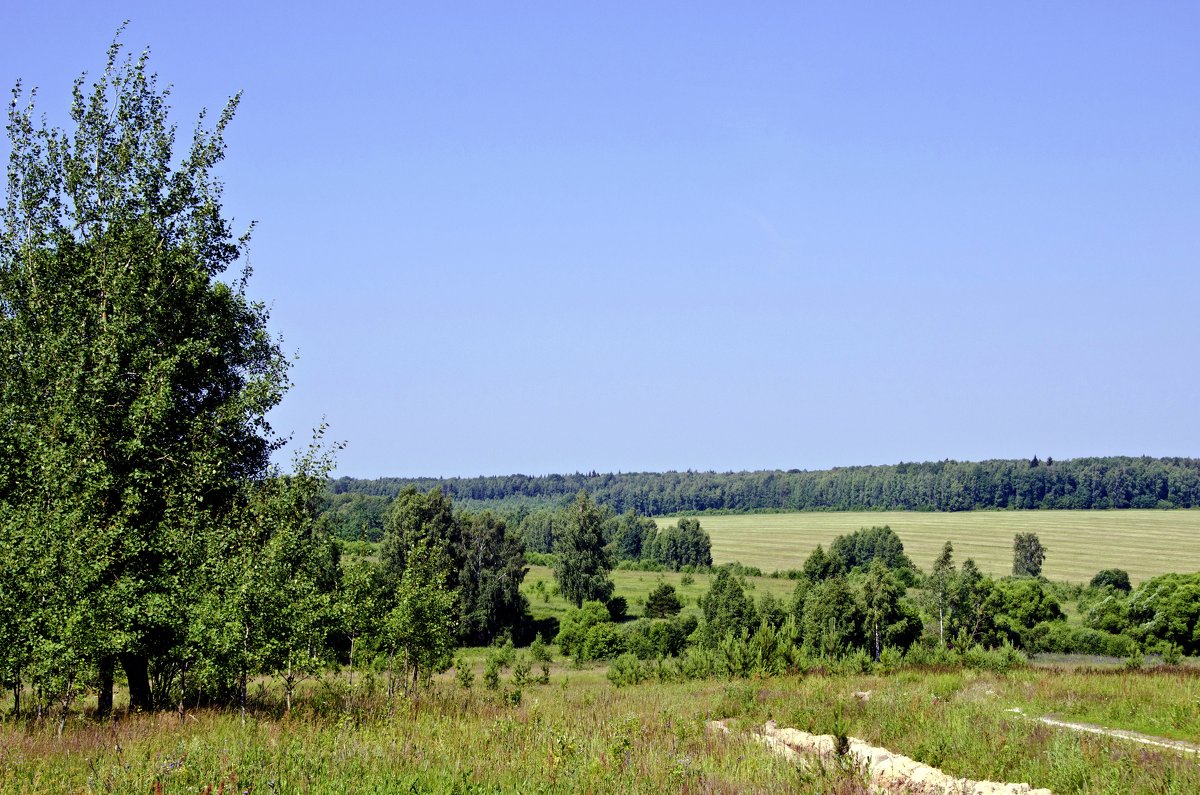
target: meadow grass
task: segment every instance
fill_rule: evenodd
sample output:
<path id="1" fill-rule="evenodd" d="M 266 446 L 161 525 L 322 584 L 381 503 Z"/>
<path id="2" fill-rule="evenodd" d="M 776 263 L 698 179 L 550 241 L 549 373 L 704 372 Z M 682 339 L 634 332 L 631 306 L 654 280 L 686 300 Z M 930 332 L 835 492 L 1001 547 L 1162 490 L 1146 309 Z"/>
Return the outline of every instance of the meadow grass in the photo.
<path id="1" fill-rule="evenodd" d="M 1011 573 L 1013 536 L 1020 532 L 1035 532 L 1048 551 L 1042 573 L 1051 580 L 1086 582 L 1099 570 L 1112 567 L 1127 569 L 1134 584 L 1162 573 L 1200 571 L 1200 510 L 1116 510 L 1110 511 L 1057 510 L 1051 511 L 980 511 L 953 513 L 904 512 L 800 512 L 767 514 L 700 516 L 702 527 L 711 535 L 714 563 L 736 561 L 761 568 L 765 573 L 800 567 L 817 544 L 828 546 L 836 537 L 864 527 L 889 525 L 903 541 L 906 551 L 918 566 L 927 571 L 947 540 L 953 543 L 957 562 L 972 556 L 983 571 L 996 577 Z M 676 519 L 657 518 L 660 528 L 674 524 Z"/>
<path id="2" fill-rule="evenodd" d="M 689 575 L 678 572 L 649 572 L 617 569 L 610 573 L 615 586 L 614 595 L 626 597 L 630 618 L 643 615 L 646 597 L 662 582 L 673 585 L 684 606 L 681 614 L 701 617 L 698 601 L 709 589 L 713 573 L 700 572 Z M 552 569 L 542 566 L 531 566 L 520 588 L 530 601 L 530 612 L 535 620 L 551 617 L 561 620 L 571 604 L 555 591 L 555 582 Z M 783 600 L 790 599 L 797 583 L 786 578 L 745 577 L 746 586 L 751 596 L 757 599 L 761 594 L 770 593 Z M 685 577 L 690 577 L 690 584 L 684 584 Z M 540 580 L 541 588 L 536 585 Z"/>
<path id="3" fill-rule="evenodd" d="M 1200 790 L 1200 766 L 1194 756 L 1053 728 L 1005 710 L 1018 705 L 1030 713 L 1082 719 L 1107 709 L 1115 720 L 1122 704 L 1129 722 L 1110 721 L 1117 728 L 1150 729 L 1139 715 L 1168 714 L 1159 727 L 1177 736 L 1200 731 L 1195 672 L 1158 670 L 1106 673 L 1026 669 L 1000 675 L 968 670 L 902 669 L 883 675 L 807 675 L 748 680 L 652 684 L 616 689 L 603 679 L 603 666 L 574 670 L 556 664 L 550 684 L 525 687 L 519 701 L 477 687 L 463 690 L 444 678 L 415 700 L 383 698 L 378 679 L 362 678 L 356 690 L 334 677 L 306 689 L 292 715 L 283 714 L 277 693 L 260 692 L 245 723 L 234 711 L 198 710 L 181 721 L 173 714 L 131 715 L 100 723 L 77 715 L 59 740 L 52 724 L 10 721 L 0 725 L 0 792 L 519 792 L 867 792 L 860 772 L 834 764 L 805 772 L 774 756 L 747 735 L 768 719 L 816 733 L 846 732 L 962 777 L 1025 782 L 1061 793 L 1194 793 Z M 734 730 L 728 738 L 704 730 L 708 719 L 725 719 Z M 866 702 L 854 694 L 871 690 Z"/>

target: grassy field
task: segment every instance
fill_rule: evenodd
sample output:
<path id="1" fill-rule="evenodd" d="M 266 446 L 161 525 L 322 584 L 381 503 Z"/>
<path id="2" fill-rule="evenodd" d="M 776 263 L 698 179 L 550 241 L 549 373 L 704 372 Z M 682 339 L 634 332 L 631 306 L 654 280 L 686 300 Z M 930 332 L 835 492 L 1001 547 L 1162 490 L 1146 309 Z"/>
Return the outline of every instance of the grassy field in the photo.
<path id="1" fill-rule="evenodd" d="M 686 585 L 682 582 L 687 575 L 676 572 L 652 572 L 615 570 L 610 574 L 615 586 L 614 595 L 625 597 L 628 603 L 628 614 L 633 617 L 642 616 L 645 599 L 660 581 L 672 584 L 684 605 L 683 614 L 701 616 L 697 600 L 708 591 L 713 574 L 699 573 L 690 575 L 691 583 Z M 531 566 L 521 588 L 530 602 L 530 611 L 535 619 L 553 617 L 561 620 L 570 605 L 565 599 L 553 592 L 555 583 L 552 569 L 542 566 Z M 764 577 L 746 577 L 746 585 L 755 600 L 763 593 L 771 593 L 783 600 L 791 598 L 796 586 L 793 580 Z M 544 592 L 536 586 L 539 581 L 543 584 Z"/>
<path id="2" fill-rule="evenodd" d="M 306 690 L 293 714 L 283 715 L 278 694 L 257 696 L 254 711 L 244 723 L 234 711 L 198 710 L 180 721 L 173 714 L 133 715 L 100 724 L 78 716 L 59 740 L 52 725 L 10 721 L 0 725 L 0 792 L 248 792 L 252 793 L 515 792 L 751 792 L 867 793 L 857 772 L 836 766 L 806 773 L 777 758 L 746 736 L 768 719 L 816 733 L 843 731 L 963 777 L 1032 783 L 1061 793 L 1194 793 L 1200 790 L 1200 766 L 1188 755 L 1048 727 L 1005 710 L 1018 705 L 1031 715 L 1052 714 L 1193 739 L 1200 730 L 1199 678 L 1179 670 L 1091 673 L 1030 669 L 1000 675 L 964 670 L 902 669 L 887 676 L 814 674 L 758 680 L 667 683 L 616 689 L 604 680 L 601 666 L 579 670 L 556 664 L 549 684 L 527 686 L 518 701 L 476 686 L 466 691 L 444 679 L 418 699 L 386 701 L 378 690 L 350 689 L 337 677 Z M 735 731 L 729 738 L 705 732 L 706 719 L 726 719 Z M 855 691 L 872 691 L 869 702 L 856 699 Z"/>
<path id="3" fill-rule="evenodd" d="M 712 536 L 714 563 L 735 561 L 759 567 L 765 572 L 800 567 L 813 548 L 862 527 L 888 524 L 897 532 L 915 563 L 927 571 L 946 540 L 953 541 L 957 561 L 972 557 L 985 572 L 997 576 L 1011 573 L 1013 535 L 1019 532 L 1035 532 L 1048 551 L 1043 572 L 1049 579 L 1086 582 L 1100 569 L 1114 567 L 1126 569 L 1135 583 L 1161 573 L 1200 571 L 1200 510 L 1126 510 L 1118 511 L 988 511 L 953 513 L 897 512 L 810 512 L 699 517 L 703 528 Z M 675 520 L 659 518 L 659 526 L 673 524 Z"/>

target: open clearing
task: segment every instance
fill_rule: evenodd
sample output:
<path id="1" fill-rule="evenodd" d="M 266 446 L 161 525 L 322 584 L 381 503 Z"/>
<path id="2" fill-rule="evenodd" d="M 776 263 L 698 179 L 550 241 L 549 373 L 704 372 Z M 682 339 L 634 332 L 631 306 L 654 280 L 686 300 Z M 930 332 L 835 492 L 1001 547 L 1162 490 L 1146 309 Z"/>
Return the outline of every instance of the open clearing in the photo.
<path id="1" fill-rule="evenodd" d="M 998 577 L 1011 572 L 1013 535 L 1020 532 L 1036 532 L 1047 551 L 1043 572 L 1049 579 L 1086 582 L 1100 569 L 1112 567 L 1126 569 L 1135 583 L 1166 572 L 1191 572 L 1200 570 L 1200 510 L 1057 511 L 990 511 L 947 513 L 905 512 L 804 512 L 767 514 L 700 516 L 701 525 L 712 537 L 714 563 L 736 561 L 770 571 L 800 567 L 817 544 L 829 545 L 837 536 L 875 525 L 889 525 L 900 536 L 910 557 L 923 569 L 929 568 L 947 539 L 953 543 L 957 562 L 972 556 L 983 571 Z M 657 518 L 660 527 L 675 523 L 675 519 Z"/>

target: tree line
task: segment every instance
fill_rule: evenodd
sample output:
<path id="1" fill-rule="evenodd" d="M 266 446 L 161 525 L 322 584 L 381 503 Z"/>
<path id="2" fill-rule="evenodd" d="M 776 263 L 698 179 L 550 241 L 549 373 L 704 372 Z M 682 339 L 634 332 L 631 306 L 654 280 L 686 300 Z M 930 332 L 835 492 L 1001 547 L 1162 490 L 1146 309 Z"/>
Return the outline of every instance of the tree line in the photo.
<path id="1" fill-rule="evenodd" d="M 582 489 L 619 514 L 630 510 L 649 516 L 702 511 L 831 510 L 915 510 L 1191 508 L 1200 505 L 1200 458 L 1107 457 L 1060 460 L 1033 458 L 1028 460 L 950 461 L 838 468 L 822 471 L 690 472 L 582 474 L 533 476 L 519 475 L 465 478 L 383 478 L 362 480 L 344 477 L 331 481 L 327 514 L 337 536 L 368 537 L 377 530 L 381 507 L 409 484 L 421 490 L 437 487 L 466 509 L 490 508 L 517 521 L 526 513 L 541 507 L 563 507 Z"/>
<path id="2" fill-rule="evenodd" d="M 1121 656 L 1131 665 L 1142 665 L 1143 654 L 1159 654 L 1169 664 L 1200 653 L 1200 573 L 1160 575 L 1132 590 L 1126 571 L 1103 569 L 1086 587 L 1051 583 L 1039 577 L 1046 551 L 1032 533 L 1015 537 L 1012 577 L 986 577 L 970 558 L 957 564 L 949 541 L 927 571 L 919 570 L 904 552 L 899 538 L 887 526 L 867 528 L 837 538 L 828 551 L 818 546 L 799 569 L 785 573 L 796 582 L 791 598 L 781 599 L 767 592 L 755 599 L 752 586 L 732 564 L 716 568 L 708 591 L 699 599 L 700 617 L 681 615 L 682 604 L 673 586 L 662 581 L 646 599 L 642 618 L 621 623 L 600 601 L 589 601 L 565 614 L 557 640 L 563 653 L 579 660 L 610 660 L 609 678 L 619 685 L 654 677 L 661 681 L 718 676 L 772 675 L 822 665 L 968 664 L 1002 669 L 1023 663 L 1024 654 L 1047 652 Z M 1060 605 L 1066 598 L 1080 603 L 1082 623 L 1068 623 Z"/>

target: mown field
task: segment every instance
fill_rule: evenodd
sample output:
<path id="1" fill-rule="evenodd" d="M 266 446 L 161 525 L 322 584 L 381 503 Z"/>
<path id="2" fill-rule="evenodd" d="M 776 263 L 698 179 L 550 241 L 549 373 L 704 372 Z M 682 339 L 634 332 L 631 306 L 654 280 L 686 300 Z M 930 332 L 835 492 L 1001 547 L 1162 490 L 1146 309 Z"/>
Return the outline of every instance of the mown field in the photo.
<path id="1" fill-rule="evenodd" d="M 51 723 L 0 723 L 0 793 L 49 792 L 275 793 L 516 792 L 750 792 L 866 793 L 858 772 L 835 764 L 805 772 L 771 755 L 747 735 L 768 719 L 816 733 L 845 732 L 964 777 L 1024 782 L 1066 793 L 1189 793 L 1200 792 L 1200 766 L 1193 755 L 1049 727 L 1006 710 L 1019 706 L 1030 716 L 1050 714 L 1193 740 L 1200 732 L 1200 680 L 1193 668 L 1095 673 L 1030 668 L 1002 674 L 963 670 L 902 669 L 886 675 L 821 673 L 756 680 L 656 683 L 618 689 L 605 681 L 603 667 L 579 669 L 556 662 L 548 684 L 526 685 L 516 699 L 507 673 L 501 692 L 460 688 L 449 674 L 416 699 L 386 699 L 360 676 L 355 690 L 333 675 L 305 690 L 293 714 L 284 715 L 278 692 L 258 690 L 251 715 L 243 722 L 235 711 L 197 710 L 180 721 L 174 714 L 135 715 L 104 723 L 76 717 L 59 740 Z M 706 719 L 727 719 L 735 731 L 727 738 L 705 731 Z M 873 694 L 865 703 L 853 695 L 863 690 Z"/>
<path id="2" fill-rule="evenodd" d="M 1200 510 L 1052 511 L 986 511 L 951 513 L 898 512 L 809 512 L 770 514 L 700 516 L 701 525 L 712 537 L 714 563 L 736 561 L 761 568 L 765 572 L 800 567 L 817 543 L 827 546 L 839 535 L 874 525 L 890 525 L 903 541 L 906 551 L 919 567 L 928 570 L 946 540 L 953 542 L 957 561 L 972 556 L 983 571 L 996 577 L 1011 573 L 1013 535 L 1019 532 L 1036 532 L 1048 552 L 1042 573 L 1050 579 L 1086 583 L 1099 569 L 1115 567 L 1127 570 L 1135 584 L 1160 573 L 1200 571 Z M 674 519 L 658 518 L 659 527 L 674 524 Z"/>

